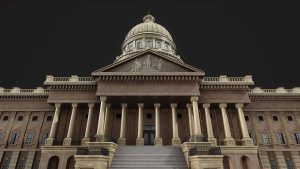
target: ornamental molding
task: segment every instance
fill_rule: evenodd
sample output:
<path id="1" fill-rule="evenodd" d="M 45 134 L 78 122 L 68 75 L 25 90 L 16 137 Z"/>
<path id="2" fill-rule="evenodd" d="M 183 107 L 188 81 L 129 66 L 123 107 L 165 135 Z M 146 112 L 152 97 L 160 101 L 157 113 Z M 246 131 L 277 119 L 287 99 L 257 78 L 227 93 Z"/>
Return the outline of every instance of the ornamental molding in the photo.
<path id="1" fill-rule="evenodd" d="M 18 87 L 15 87 L 11 89 L 5 89 L 0 87 L 0 99 L 3 100 L 40 100 L 47 100 L 49 94 L 49 90 L 45 89 L 41 87 L 37 87 L 36 89 L 22 89 Z"/>
<path id="2" fill-rule="evenodd" d="M 278 87 L 277 89 L 263 89 L 259 87 L 255 87 L 255 88 L 248 90 L 249 97 L 250 99 L 261 100 L 271 100 L 269 99 L 276 100 L 299 100 L 300 98 L 300 87 L 295 87 L 292 89 L 286 89 L 282 87 Z"/>

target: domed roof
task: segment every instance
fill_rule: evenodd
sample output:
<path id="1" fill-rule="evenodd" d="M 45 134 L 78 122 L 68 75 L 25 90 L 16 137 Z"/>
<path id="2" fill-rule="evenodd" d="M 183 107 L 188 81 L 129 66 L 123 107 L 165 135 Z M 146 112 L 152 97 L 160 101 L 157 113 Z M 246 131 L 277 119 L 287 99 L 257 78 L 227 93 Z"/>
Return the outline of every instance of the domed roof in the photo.
<path id="1" fill-rule="evenodd" d="M 135 26 L 130 30 L 125 38 L 125 42 L 126 41 L 131 38 L 137 35 L 146 33 L 150 33 L 157 34 L 161 36 L 163 36 L 167 38 L 171 41 L 173 42 L 173 40 L 170 34 L 164 27 L 159 24 L 155 23 L 155 18 L 151 15 L 147 14 L 149 15 L 144 16 L 143 21 L 143 23 L 141 23 Z"/>

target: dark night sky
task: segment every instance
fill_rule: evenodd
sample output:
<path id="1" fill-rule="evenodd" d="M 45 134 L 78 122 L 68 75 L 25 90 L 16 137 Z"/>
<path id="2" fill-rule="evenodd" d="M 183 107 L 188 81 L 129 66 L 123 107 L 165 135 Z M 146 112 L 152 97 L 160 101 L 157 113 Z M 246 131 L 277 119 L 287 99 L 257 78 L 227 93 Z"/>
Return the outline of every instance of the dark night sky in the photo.
<path id="1" fill-rule="evenodd" d="M 68 1 L 48 1 L 42 0 L 28 1 L 2 0 L 0 10 L 0 86 L 7 88 L 15 86 L 23 88 L 34 88 L 42 85 L 46 75 L 63 76 L 77 75 L 82 76 L 90 76 L 91 72 L 113 62 L 116 56 L 121 53 L 120 47 L 128 31 L 135 25 L 141 22 L 144 15 L 149 11 L 155 17 L 157 22 L 165 27 L 171 34 L 177 46 L 177 52 L 184 62 L 205 71 L 207 76 L 217 76 L 221 75 L 236 76 L 253 75 L 256 85 L 265 88 L 275 88 L 279 86 L 289 88 L 300 86 L 299 49 L 299 16 L 296 4 L 291 4 L 259 2 L 234 2 L 230 3 L 192 0 L 176 1 L 165 0 L 113 1 L 84 1 L 80 2 Z"/>

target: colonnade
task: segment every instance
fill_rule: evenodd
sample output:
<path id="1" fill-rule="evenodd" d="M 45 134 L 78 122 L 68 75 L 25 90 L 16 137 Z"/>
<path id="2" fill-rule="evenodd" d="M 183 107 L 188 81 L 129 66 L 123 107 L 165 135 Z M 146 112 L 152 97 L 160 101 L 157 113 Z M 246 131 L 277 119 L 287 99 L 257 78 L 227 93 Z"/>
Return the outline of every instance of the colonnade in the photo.
<path id="1" fill-rule="evenodd" d="M 191 103 L 186 104 L 188 115 L 190 137 L 189 141 L 195 142 L 202 141 L 202 135 L 198 104 L 198 97 L 191 97 Z M 107 97 L 100 97 L 100 106 L 97 130 L 96 136 L 96 141 L 102 142 L 107 141 L 108 127 L 108 123 L 110 116 L 110 105 L 107 101 Z M 224 132 L 224 145 L 231 146 L 235 146 L 235 141 L 232 137 L 226 110 L 227 104 L 222 103 L 218 105 L 221 110 Z M 243 145 L 253 145 L 253 141 L 249 136 L 247 126 L 244 117 L 243 104 L 236 104 L 235 106 L 238 112 L 239 124 L 241 128 L 242 140 Z M 178 134 L 177 109 L 177 103 L 171 103 L 170 106 L 172 113 L 172 145 L 177 146 L 181 144 L 181 141 Z M 204 110 L 208 141 L 212 143 L 212 145 L 217 145 L 216 139 L 214 136 L 210 113 L 210 104 L 202 104 Z M 121 122 L 120 133 L 118 141 L 118 145 L 126 145 L 126 140 L 127 104 L 122 102 Z M 155 113 L 155 134 L 154 145 L 163 145 L 163 141 L 161 137 L 160 127 L 161 123 L 160 118 L 160 103 L 154 103 Z M 57 129 L 59 120 L 61 104 L 55 104 L 55 111 L 50 133 L 49 137 L 46 141 L 46 145 L 52 145 Z M 143 130 L 143 115 L 144 103 L 138 103 L 138 130 L 136 142 L 136 145 L 144 145 Z M 77 109 L 77 104 L 72 104 L 72 109 L 70 121 L 68 129 L 67 136 L 64 140 L 63 146 L 70 146 L 71 144 Z M 92 124 L 94 104 L 90 102 L 89 106 L 87 123 L 84 137 L 82 140 L 83 143 L 87 142 L 91 136 L 91 124 Z"/>

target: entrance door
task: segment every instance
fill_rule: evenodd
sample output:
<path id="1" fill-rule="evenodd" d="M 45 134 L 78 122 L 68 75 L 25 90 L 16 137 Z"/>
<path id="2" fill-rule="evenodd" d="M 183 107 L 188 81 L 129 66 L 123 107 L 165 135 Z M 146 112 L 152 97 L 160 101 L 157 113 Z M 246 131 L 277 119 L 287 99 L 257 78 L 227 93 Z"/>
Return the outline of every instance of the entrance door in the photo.
<path id="1" fill-rule="evenodd" d="M 144 145 L 154 145 L 155 131 L 155 126 L 153 125 L 145 125 L 144 128 Z"/>

